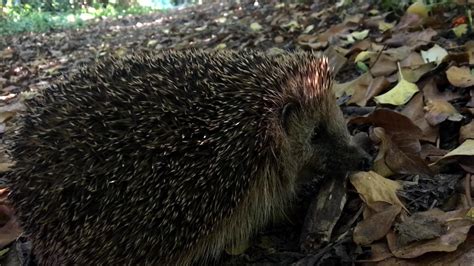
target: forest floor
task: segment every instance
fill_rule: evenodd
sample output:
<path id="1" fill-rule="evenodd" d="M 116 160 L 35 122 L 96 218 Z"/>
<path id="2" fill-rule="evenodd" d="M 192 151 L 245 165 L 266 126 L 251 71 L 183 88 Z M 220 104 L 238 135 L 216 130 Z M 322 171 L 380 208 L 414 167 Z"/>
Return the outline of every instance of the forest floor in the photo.
<path id="1" fill-rule="evenodd" d="M 25 109 L 22 102 L 34 96 L 63 75 L 72 72 L 93 61 L 111 55 L 119 57 L 145 50 L 201 48 L 206 49 L 258 49 L 273 53 L 297 50 L 319 51 L 328 57 L 336 75 L 334 91 L 347 119 L 348 127 L 373 158 L 372 170 L 350 176 L 340 201 L 347 202 L 336 214 L 322 238 L 314 239 L 313 222 L 304 220 L 306 209 L 293 217 L 290 224 L 270 226 L 253 240 L 247 249 L 228 251 L 234 255 L 225 255 L 221 263 L 237 265 L 258 263 L 307 265 L 364 263 L 377 262 L 384 265 L 436 264 L 441 265 L 469 265 L 474 257 L 473 211 L 474 171 L 474 49 L 472 19 L 469 15 L 473 5 L 427 6 L 416 4 L 405 10 L 387 12 L 371 5 L 249 5 L 199 6 L 147 15 L 100 21 L 79 29 L 3 36 L 0 43 L 0 134 L 8 129 L 13 117 Z M 6 199 L 9 190 L 4 185 L 0 190 L 0 256 L 7 257 L 12 249 L 19 255 L 26 249 L 22 242 L 15 241 L 21 233 Z M 302 206 L 323 200 L 308 190 L 301 198 Z M 6 171 L 11 162 L 4 155 L 0 160 L 0 171 Z M 309 213 L 324 216 L 314 205 Z"/>

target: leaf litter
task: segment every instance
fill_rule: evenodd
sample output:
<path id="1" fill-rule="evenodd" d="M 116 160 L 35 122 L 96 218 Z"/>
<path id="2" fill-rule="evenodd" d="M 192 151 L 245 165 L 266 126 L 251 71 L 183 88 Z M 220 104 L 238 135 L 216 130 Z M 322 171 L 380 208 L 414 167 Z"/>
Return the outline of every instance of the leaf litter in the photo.
<path id="1" fill-rule="evenodd" d="M 418 262 L 445 264 L 462 264 L 472 259 L 474 246 L 471 193 L 474 189 L 474 54 L 473 29 L 464 12 L 474 7 L 472 3 L 452 4 L 454 8 L 425 6 L 419 0 L 400 13 L 388 13 L 366 3 L 349 5 L 321 3 L 311 5 L 254 3 L 194 6 L 178 10 L 141 16 L 129 16 L 116 20 L 101 20 L 79 29 L 41 33 L 28 33 L 2 37 L 0 43 L 0 133 L 5 134 L 17 114 L 22 112 L 24 99 L 33 97 L 65 73 L 77 71 L 80 66 L 108 55 L 123 56 L 135 51 L 196 48 L 213 49 L 257 49 L 275 52 L 298 50 L 319 51 L 328 56 L 335 73 L 335 91 L 352 133 L 362 141 L 373 162 L 371 171 L 355 173 L 349 179 L 345 204 L 327 243 L 311 253 L 301 253 L 298 240 L 305 212 L 320 185 L 306 186 L 297 201 L 300 211 L 292 217 L 290 225 L 272 225 L 261 232 L 249 246 L 223 257 L 223 264 L 273 263 L 303 265 L 317 265 L 326 263 L 377 262 L 382 265 L 407 264 Z M 4 254 L 21 233 L 7 201 L 3 195 L 0 203 L 1 246 Z M 11 163 L 5 154 L 0 159 L 0 172 L 6 172 Z M 0 194 L 4 195 L 8 191 L 3 183 Z"/>

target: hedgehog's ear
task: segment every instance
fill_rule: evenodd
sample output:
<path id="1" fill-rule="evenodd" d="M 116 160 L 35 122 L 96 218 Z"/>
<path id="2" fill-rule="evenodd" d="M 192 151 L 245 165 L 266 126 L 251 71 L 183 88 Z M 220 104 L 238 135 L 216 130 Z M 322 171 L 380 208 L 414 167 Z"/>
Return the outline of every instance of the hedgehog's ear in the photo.
<path id="1" fill-rule="evenodd" d="M 285 104 L 281 111 L 280 118 L 281 125 L 283 129 L 288 136 L 289 133 L 289 123 L 292 115 L 296 112 L 297 108 L 297 106 L 296 104 L 292 102 L 289 102 Z"/>

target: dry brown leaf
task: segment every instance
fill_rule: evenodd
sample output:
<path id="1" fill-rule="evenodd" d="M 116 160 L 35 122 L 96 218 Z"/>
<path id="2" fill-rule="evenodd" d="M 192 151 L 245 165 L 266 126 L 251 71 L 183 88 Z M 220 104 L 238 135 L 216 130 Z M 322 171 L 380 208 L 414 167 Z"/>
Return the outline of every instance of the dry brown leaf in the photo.
<path id="1" fill-rule="evenodd" d="M 362 86 L 356 86 L 354 90 L 354 94 L 348 102 L 348 104 L 356 103 L 359 106 L 365 106 L 370 99 L 376 95 L 377 95 L 384 91 L 390 84 L 385 77 L 378 77 L 376 78 L 371 80 L 371 81 L 368 87 Z"/>
<path id="2" fill-rule="evenodd" d="M 370 207 L 374 204 L 381 201 L 394 205 L 399 206 L 405 209 L 405 207 L 396 194 L 397 190 L 402 188 L 401 184 L 397 182 L 383 177 L 372 171 L 367 172 L 358 172 L 350 176 L 350 181 L 357 191 L 364 202 Z"/>
<path id="3" fill-rule="evenodd" d="M 428 28 L 421 32 L 417 31 L 418 32 L 410 32 L 410 33 L 394 31 L 394 32 L 398 32 L 389 39 L 384 43 L 391 45 L 401 46 L 405 45 L 413 49 L 417 48 L 420 46 L 430 43 L 432 38 L 437 35 L 436 31 L 430 28 Z"/>
<path id="4" fill-rule="evenodd" d="M 373 79 L 369 72 L 367 72 L 355 79 L 341 84 L 337 84 L 337 82 L 333 87 L 334 92 L 336 96 L 336 97 L 340 97 L 345 94 L 348 95 L 353 95 L 353 93 L 357 90 L 363 90 L 368 87 L 372 80 Z M 355 89 L 358 87 L 362 87 L 359 89 Z"/>
<path id="5" fill-rule="evenodd" d="M 451 66 L 446 72 L 447 77 L 449 81 L 453 86 L 458 87 L 464 88 L 467 87 L 474 86 L 474 77 L 471 73 L 469 68 L 467 67 L 463 67 Z"/>
<path id="6" fill-rule="evenodd" d="M 328 57 L 329 61 L 329 65 L 332 67 L 334 75 L 335 74 L 337 74 L 342 67 L 346 64 L 347 60 L 347 58 L 346 57 L 342 55 L 333 48 L 333 46 L 329 46 L 324 52 L 324 55 Z"/>
<path id="7" fill-rule="evenodd" d="M 424 64 L 418 65 L 413 65 L 401 68 L 401 71 L 403 78 L 410 82 L 416 82 L 424 75 L 435 68 L 436 67 L 436 63 L 428 63 Z"/>
<path id="8" fill-rule="evenodd" d="M 450 90 L 446 90 L 442 92 L 439 90 L 435 82 L 434 78 L 429 78 L 429 79 L 424 86 L 422 90 L 426 101 L 435 100 L 441 100 L 450 101 L 456 99 L 463 97 L 462 96 L 459 91 L 459 90 L 454 91 Z"/>
<path id="9" fill-rule="evenodd" d="M 433 252 L 427 253 L 414 259 L 404 259 L 393 257 L 393 254 L 390 252 L 386 243 L 379 243 L 372 245 L 372 256 L 373 260 L 364 260 L 368 262 L 376 261 L 378 266 L 391 266 L 395 265 L 402 266 L 435 265 L 437 266 L 454 265 L 471 265 L 474 257 L 474 234 L 469 234 L 465 241 L 465 242 L 458 246 L 456 250 L 452 252 Z M 374 265 L 372 264 L 368 264 L 365 266 Z"/>
<path id="10" fill-rule="evenodd" d="M 384 134 L 382 139 L 375 134 L 373 132 L 375 132 L 375 128 L 374 131 L 372 131 L 371 138 L 375 139 L 376 137 L 377 143 L 380 143 L 378 152 L 375 158 L 374 157 L 373 167 L 372 167 L 375 172 L 382 176 L 386 177 L 391 176 L 395 174 L 387 164 L 385 159 L 386 155 L 389 151 L 392 145 L 391 141 Z"/>
<path id="11" fill-rule="evenodd" d="M 421 55 L 417 52 L 411 52 L 407 57 L 400 62 L 400 66 L 403 67 L 407 67 L 415 65 L 421 65 L 425 63 Z"/>
<path id="12" fill-rule="evenodd" d="M 471 122 L 465 125 L 460 128 L 460 133 L 459 142 L 462 143 L 466 140 L 469 139 L 474 139 L 474 120 L 471 121 Z"/>
<path id="13" fill-rule="evenodd" d="M 389 176 L 390 172 L 402 174 L 418 174 L 431 175 L 432 171 L 425 162 L 421 158 L 419 153 L 421 149 L 417 140 L 406 138 L 401 141 L 392 140 L 391 136 L 387 135 L 383 128 L 375 128 L 372 133 L 381 140 L 380 148 L 377 156 L 374 162 L 374 171 L 383 176 Z M 391 170 L 387 172 L 387 168 Z"/>
<path id="14" fill-rule="evenodd" d="M 426 160 L 430 162 L 434 162 L 438 160 L 448 153 L 449 151 L 437 148 L 437 147 L 431 144 L 427 143 L 426 143 L 422 145 L 422 149 L 420 153 L 420 157 L 424 160 L 426 161 Z"/>
<path id="15" fill-rule="evenodd" d="M 430 125 L 435 126 L 445 121 L 446 119 L 452 121 L 462 121 L 463 117 L 450 103 L 444 100 L 429 100 L 425 108 L 427 112 L 425 116 L 426 119 Z"/>
<path id="16" fill-rule="evenodd" d="M 373 265 L 373 262 L 377 262 L 384 261 L 388 259 L 393 257 L 393 256 L 389 249 L 387 244 L 384 242 L 379 242 L 381 241 L 369 245 L 370 249 L 370 258 L 366 259 L 358 260 L 357 259 L 356 264 L 368 262 L 369 264 L 366 265 Z M 364 265 L 366 264 L 362 264 L 360 265 Z"/>
<path id="17" fill-rule="evenodd" d="M 393 30 L 395 32 L 403 32 L 402 30 L 411 28 L 415 28 L 421 26 L 423 23 L 423 19 L 420 15 L 411 13 L 407 13 L 401 17 L 399 22 Z"/>
<path id="18" fill-rule="evenodd" d="M 402 209 L 400 205 L 391 205 L 381 212 L 377 213 L 366 219 L 365 219 L 357 224 L 354 230 L 353 237 L 354 242 L 359 245 L 366 245 L 370 244 L 375 241 L 384 237 L 389 231 L 395 219 L 398 215 Z"/>
<path id="19" fill-rule="evenodd" d="M 474 139 L 466 139 L 462 144 L 455 149 L 451 151 L 445 155 L 435 162 L 430 165 L 436 167 L 444 164 L 448 164 L 454 162 L 458 163 L 466 172 L 470 173 L 474 173 Z"/>
<path id="20" fill-rule="evenodd" d="M 411 119 L 411 121 L 421 129 L 423 133 L 420 139 L 434 143 L 435 143 L 439 135 L 437 126 L 433 127 L 427 121 L 425 117 L 424 105 L 423 98 L 423 94 L 418 93 L 409 101 L 405 107 L 401 112 L 404 115 Z"/>
<path id="21" fill-rule="evenodd" d="M 408 135 L 412 138 L 418 138 L 422 136 L 422 132 L 418 126 L 413 123 L 408 117 L 398 112 L 385 108 L 380 108 L 365 116 L 356 117 L 352 119 L 348 122 L 356 125 L 369 124 L 377 127 L 381 127 L 385 129 L 388 134 Z"/>
<path id="22" fill-rule="evenodd" d="M 334 38 L 349 33 L 350 30 L 358 28 L 355 26 L 349 26 L 344 23 L 340 23 L 332 26 L 326 31 L 320 34 L 318 34 L 318 41 L 321 42 L 327 42 L 331 39 L 329 38 Z"/>
<path id="23" fill-rule="evenodd" d="M 390 232 L 387 236 L 388 245 L 394 255 L 399 258 L 416 258 L 428 252 L 438 252 L 442 251 L 447 252 L 451 252 L 457 249 L 457 247 L 465 241 L 468 233 L 473 223 L 465 218 L 466 210 L 458 210 L 445 213 L 438 210 L 432 210 L 418 214 L 420 214 L 437 220 L 446 225 L 446 232 L 439 237 L 429 240 L 420 241 L 409 244 L 405 246 L 401 246 L 398 240 L 397 234 L 394 232 Z"/>
<path id="24" fill-rule="evenodd" d="M 392 58 L 396 61 L 402 61 L 402 62 L 412 55 L 413 53 L 418 54 L 414 52 L 412 52 L 412 50 L 410 47 L 402 46 L 401 47 L 393 48 L 388 49 L 384 51 L 384 53 Z M 420 55 L 420 57 L 421 61 L 419 61 L 420 63 L 418 64 L 425 64 Z M 419 65 L 412 62 L 410 65 Z M 404 65 L 400 64 L 402 65 L 400 66 L 406 66 Z"/>
<path id="25" fill-rule="evenodd" d="M 424 3 L 420 1 L 416 1 L 407 8 L 406 13 L 409 14 L 416 14 L 423 18 L 427 18 L 428 16 L 428 8 Z"/>
<path id="26" fill-rule="evenodd" d="M 465 43 L 466 51 L 468 55 L 469 59 L 469 63 L 470 65 L 474 65 L 474 40 L 473 42 L 472 40 Z"/>
<path id="27" fill-rule="evenodd" d="M 447 159 L 451 157 L 460 156 L 474 156 L 474 139 L 467 139 L 460 145 L 455 149 L 451 151 L 443 157 L 443 159 Z"/>
<path id="28" fill-rule="evenodd" d="M 371 74 L 375 77 L 382 76 L 387 76 L 393 73 L 397 70 L 397 64 L 396 59 L 393 58 L 388 56 L 389 55 L 382 54 L 377 60 L 370 70 Z"/>

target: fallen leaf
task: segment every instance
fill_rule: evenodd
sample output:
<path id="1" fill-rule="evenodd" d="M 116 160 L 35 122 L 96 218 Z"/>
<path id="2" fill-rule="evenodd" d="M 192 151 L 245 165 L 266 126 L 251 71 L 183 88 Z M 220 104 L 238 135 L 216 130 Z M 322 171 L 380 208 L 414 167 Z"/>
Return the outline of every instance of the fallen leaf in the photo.
<path id="1" fill-rule="evenodd" d="M 309 33 L 314 29 L 314 25 L 308 25 L 303 32 L 304 34 L 308 34 Z"/>
<path id="2" fill-rule="evenodd" d="M 461 67 L 451 66 L 446 72 L 447 77 L 449 81 L 453 86 L 458 87 L 464 88 L 467 87 L 474 86 L 474 77 L 471 73 L 468 67 Z"/>
<path id="3" fill-rule="evenodd" d="M 366 124 L 372 125 L 375 127 L 381 127 L 385 129 L 387 133 L 391 134 L 409 136 L 414 139 L 421 137 L 422 133 L 419 127 L 415 124 L 406 116 L 398 112 L 391 110 L 387 108 L 381 108 L 375 110 L 371 113 L 365 116 L 355 117 L 351 119 L 348 123 L 351 124 L 361 125 Z"/>
<path id="4" fill-rule="evenodd" d="M 400 62 L 400 66 L 403 67 L 408 67 L 416 65 L 420 65 L 425 64 L 425 62 L 421 55 L 419 53 L 415 52 L 412 52 L 407 56 Z"/>
<path id="5" fill-rule="evenodd" d="M 385 76 L 389 75 L 397 70 L 397 66 L 396 59 L 393 58 L 385 54 L 382 54 L 373 65 L 371 68 L 371 73 L 374 77 L 381 76 Z"/>
<path id="6" fill-rule="evenodd" d="M 470 65 L 474 65 L 474 41 L 469 41 L 465 43 L 466 52 L 467 52 L 469 59 L 469 63 Z"/>
<path id="7" fill-rule="evenodd" d="M 444 159 L 456 156 L 474 156 L 474 139 L 467 139 L 460 145 L 455 149 L 451 151 L 442 158 Z"/>
<path id="8" fill-rule="evenodd" d="M 354 60 L 355 63 L 359 62 L 364 61 L 373 57 L 377 55 L 377 53 L 369 51 L 363 51 L 359 53 Z"/>
<path id="9" fill-rule="evenodd" d="M 461 24 L 457 26 L 452 29 L 452 30 L 456 36 L 457 37 L 459 38 L 466 34 L 468 30 L 468 25 L 466 24 Z"/>
<path id="10" fill-rule="evenodd" d="M 422 148 L 420 153 L 420 157 L 424 160 L 428 160 L 431 162 L 437 161 L 438 160 L 449 152 L 449 151 L 437 148 L 437 147 L 431 144 L 427 143 L 426 143 L 422 145 Z"/>
<path id="11" fill-rule="evenodd" d="M 347 60 L 347 58 L 331 46 L 325 50 L 323 54 L 328 58 L 329 62 L 329 64 L 332 68 L 333 74 L 337 74 L 342 67 L 346 64 Z"/>
<path id="12" fill-rule="evenodd" d="M 432 217 L 427 215 L 423 215 L 419 213 L 416 213 L 409 217 L 408 217 L 400 223 L 395 224 L 395 230 L 398 236 L 398 243 L 402 246 L 415 242 L 423 240 L 427 240 L 436 238 L 447 232 L 446 229 L 442 223 L 438 220 Z"/>
<path id="13" fill-rule="evenodd" d="M 384 21 L 380 21 L 378 25 L 378 29 L 382 32 L 385 32 L 392 29 L 393 27 L 394 29 L 395 23 L 396 22 L 389 23 Z"/>
<path id="14" fill-rule="evenodd" d="M 255 22 L 254 22 L 250 24 L 250 27 L 252 31 L 259 31 L 263 28 L 259 23 Z"/>
<path id="15" fill-rule="evenodd" d="M 421 147 L 418 140 L 407 138 L 401 141 L 387 134 L 383 128 L 374 128 L 373 133 L 381 142 L 379 151 L 374 161 L 374 171 L 383 176 L 389 176 L 393 173 L 404 174 L 413 174 L 432 175 L 432 171 L 421 157 L 420 155 Z"/>
<path id="16" fill-rule="evenodd" d="M 277 36 L 274 38 L 274 42 L 278 44 L 281 43 L 283 43 L 284 39 L 284 37 L 282 36 Z"/>
<path id="17" fill-rule="evenodd" d="M 403 187 L 398 182 L 385 178 L 376 173 L 372 171 L 367 172 L 358 172 L 350 176 L 350 181 L 357 191 L 362 199 L 369 207 L 373 204 L 380 201 L 388 203 L 392 205 L 399 206 L 406 209 L 396 194 L 397 190 L 401 189 Z"/>
<path id="18" fill-rule="evenodd" d="M 336 83 L 333 87 L 334 92 L 336 96 L 336 97 L 340 97 L 345 94 L 348 95 L 353 95 L 353 94 L 357 87 L 362 87 L 362 89 L 364 89 L 368 87 L 372 80 L 373 79 L 371 75 L 367 72 L 355 79 L 341 84 Z"/>
<path id="19" fill-rule="evenodd" d="M 450 163 L 454 161 L 458 163 L 468 172 L 474 172 L 474 165 L 474 139 L 467 139 L 460 145 L 455 149 L 451 151 L 441 158 L 435 162 L 430 165 L 433 166 L 437 166 Z"/>
<path id="20" fill-rule="evenodd" d="M 438 100 L 451 101 L 455 99 L 461 98 L 462 96 L 459 90 L 448 90 L 440 91 L 438 88 L 434 78 L 429 78 L 429 79 L 426 83 L 422 89 L 423 93 L 424 96 L 426 101 L 434 101 Z"/>
<path id="21" fill-rule="evenodd" d="M 421 50 L 421 55 L 425 62 L 426 63 L 435 62 L 438 66 L 448 54 L 448 52 L 443 48 L 436 44 L 433 47 L 426 51 Z"/>
<path id="22" fill-rule="evenodd" d="M 403 78 L 409 82 L 415 83 L 416 82 L 424 75 L 435 68 L 437 64 L 433 63 L 425 63 L 427 64 L 418 65 L 414 65 L 407 67 L 403 67 L 402 66 L 401 71 Z"/>
<path id="23" fill-rule="evenodd" d="M 407 8 L 406 12 L 410 14 L 416 14 L 423 18 L 427 18 L 428 16 L 428 9 L 426 5 L 422 2 L 420 1 L 416 1 Z"/>
<path id="24" fill-rule="evenodd" d="M 409 101 L 415 93 L 419 91 L 417 85 L 406 80 L 402 78 L 398 84 L 393 88 L 389 91 L 384 94 L 374 97 L 374 100 L 379 104 L 403 105 Z"/>
<path id="25" fill-rule="evenodd" d="M 196 27 L 195 30 L 196 31 L 200 32 L 198 31 L 204 31 L 207 27 L 207 25 L 204 25 L 200 27 Z M 251 24 L 251 28 L 254 30 L 252 27 L 252 26 Z"/>
<path id="26" fill-rule="evenodd" d="M 437 32 L 431 28 L 428 28 L 420 32 L 419 31 L 407 33 L 402 31 L 395 34 L 389 39 L 385 43 L 389 45 L 403 46 L 404 45 L 415 49 L 423 45 L 429 44 L 432 38 L 437 35 Z M 419 16 L 415 15 L 411 15 L 418 19 L 416 23 L 420 22 L 419 20 Z M 397 28 L 401 28 L 398 25 Z M 401 21 L 399 25 L 403 22 Z"/>
<path id="27" fill-rule="evenodd" d="M 400 113 L 411 119 L 412 122 L 421 129 L 423 135 L 419 138 L 422 140 L 428 141 L 432 143 L 435 143 L 439 136 L 438 128 L 437 126 L 433 126 L 429 124 L 425 117 L 423 94 L 418 93 L 406 104 L 404 109 Z"/>
<path id="28" fill-rule="evenodd" d="M 370 99 L 376 95 L 377 95 L 386 89 L 390 84 L 385 77 L 378 77 L 376 78 L 371 80 L 370 85 L 369 83 L 368 87 L 362 86 L 356 86 L 354 90 L 353 96 L 351 98 L 348 102 L 348 104 L 356 103 L 359 106 L 365 106 Z"/>
<path id="29" fill-rule="evenodd" d="M 366 38 L 367 38 L 368 34 L 369 34 L 369 30 L 367 29 L 362 31 L 357 32 L 357 31 L 351 33 L 351 37 L 352 36 L 357 40 L 362 40 Z"/>
<path id="30" fill-rule="evenodd" d="M 446 119 L 452 121 L 462 121 L 463 117 L 450 103 L 444 100 L 429 100 L 425 108 L 427 112 L 425 116 L 426 119 L 430 125 L 435 126 L 445 121 Z"/>
<path id="31" fill-rule="evenodd" d="M 389 56 L 395 60 L 393 61 L 399 61 L 404 60 L 413 53 L 419 55 L 418 53 L 414 52 L 411 51 L 413 50 L 409 47 L 405 46 L 400 46 L 402 47 L 392 48 L 388 49 L 383 52 L 384 54 Z M 421 59 L 420 63 L 417 64 L 413 63 L 409 65 L 416 65 L 425 63 Z"/>
<path id="32" fill-rule="evenodd" d="M 357 224 L 354 230 L 353 235 L 353 239 L 356 244 L 361 245 L 367 245 L 371 243 L 384 237 L 389 231 L 391 227 L 393 222 L 398 215 L 402 209 L 400 205 L 391 205 L 381 212 L 375 214 L 368 218 L 363 220 Z"/>
<path id="33" fill-rule="evenodd" d="M 406 29 L 415 28 L 419 27 L 424 24 L 423 23 L 423 17 L 417 14 L 413 13 L 405 13 L 400 19 L 398 23 L 394 28 L 393 31 L 396 32 L 405 32 Z"/>
<path id="34" fill-rule="evenodd" d="M 396 232 L 391 232 L 387 234 L 387 242 L 392 254 L 399 258 L 415 258 L 429 252 L 451 252 L 457 249 L 466 239 L 469 231 L 472 225 L 472 222 L 463 218 L 468 210 L 458 210 L 446 213 L 435 209 L 418 214 L 436 219 L 446 225 L 447 231 L 439 237 L 430 240 L 418 241 L 404 246 L 400 245 Z"/>
<path id="35" fill-rule="evenodd" d="M 471 122 L 461 127 L 460 130 L 459 142 L 462 143 L 466 140 L 469 139 L 474 139 L 474 120 L 471 121 Z"/>
<path id="36" fill-rule="evenodd" d="M 468 234 L 466 240 L 461 244 L 458 247 L 455 251 L 449 252 L 430 252 L 420 256 L 415 259 L 404 259 L 393 257 L 393 254 L 389 251 L 386 243 L 377 243 L 370 246 L 375 248 L 371 251 L 374 253 L 371 258 L 375 258 L 378 266 L 387 266 L 396 265 L 403 266 L 434 265 L 438 266 L 447 265 L 471 265 L 474 255 L 474 234 Z M 373 260 L 365 260 L 370 262 Z"/>

